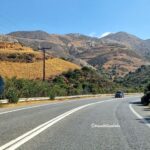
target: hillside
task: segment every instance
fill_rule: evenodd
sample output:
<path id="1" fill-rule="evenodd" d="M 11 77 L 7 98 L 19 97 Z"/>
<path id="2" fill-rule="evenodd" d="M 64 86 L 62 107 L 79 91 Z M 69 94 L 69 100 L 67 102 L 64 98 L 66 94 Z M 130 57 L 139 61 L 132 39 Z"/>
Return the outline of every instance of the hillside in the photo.
<path id="1" fill-rule="evenodd" d="M 96 71 L 90 68 L 84 67 L 82 69 L 78 70 L 70 71 L 66 73 L 61 74 L 63 75 L 58 76 L 52 80 L 51 79 L 51 83 L 55 86 L 53 87 L 57 87 L 56 90 L 59 93 L 60 93 L 60 89 L 63 89 L 64 91 L 68 91 L 66 93 L 69 95 L 87 94 L 92 93 L 90 94 L 102 93 L 106 93 L 115 92 L 115 90 L 119 89 L 119 85 L 118 87 L 116 84 L 109 80 L 105 78 Z M 57 94 L 59 95 L 61 94 Z"/>
<path id="2" fill-rule="evenodd" d="M 131 49 L 132 49 L 137 53 L 149 59 L 150 57 L 150 46 L 149 48 L 150 43 L 149 40 L 143 40 L 135 36 L 125 32 L 120 32 L 112 34 L 111 34 L 101 39 L 102 40 L 109 43 L 119 43 L 124 45 L 130 48 Z"/>
<path id="3" fill-rule="evenodd" d="M 135 71 L 136 72 L 131 72 L 124 77 L 125 78 L 120 78 L 116 79 L 116 82 L 121 84 L 126 87 L 131 87 L 135 89 L 144 89 L 145 86 L 149 83 L 150 79 L 150 66 L 142 66 Z"/>
<path id="4" fill-rule="evenodd" d="M 41 79 L 42 77 L 42 59 L 43 57 L 41 52 L 39 51 L 33 51 L 33 49 L 28 47 L 22 46 L 22 45 L 18 43 L 0 42 L 0 74 L 1 76 L 10 78 L 16 76 L 17 78 L 34 79 Z M 46 78 L 52 78 L 52 77 L 60 74 L 69 70 L 79 69 L 79 66 L 76 65 L 70 62 L 57 58 L 55 58 L 49 55 L 46 55 Z"/>
<path id="5" fill-rule="evenodd" d="M 111 34 L 101 39 L 80 34 L 69 34 L 63 35 L 49 34 L 45 32 L 41 31 L 29 31 L 31 32 L 26 31 L 14 32 L 7 35 L 15 39 L 24 45 L 31 47 L 36 50 L 44 49 L 51 55 L 68 60 L 81 66 L 92 66 L 98 69 L 101 67 L 105 68 L 109 72 L 114 72 L 114 67 L 116 72 L 110 75 L 117 76 L 122 76 L 126 75 L 129 71 L 134 71 L 142 65 L 146 65 L 149 64 L 150 58 L 149 60 L 150 49 L 148 45 L 150 40 L 143 40 L 133 35 L 124 32 L 120 32 L 113 34 Z"/>
<path id="6" fill-rule="evenodd" d="M 146 63 L 139 57 L 135 55 L 136 54 L 131 52 L 133 51 L 123 50 L 117 50 L 119 51 L 115 51 L 100 55 L 93 59 L 88 62 L 90 63 L 97 68 L 100 69 L 101 67 L 105 69 L 113 78 L 116 77 L 120 76 L 121 77 L 127 74 L 131 71 L 135 71 L 138 67 Z"/>

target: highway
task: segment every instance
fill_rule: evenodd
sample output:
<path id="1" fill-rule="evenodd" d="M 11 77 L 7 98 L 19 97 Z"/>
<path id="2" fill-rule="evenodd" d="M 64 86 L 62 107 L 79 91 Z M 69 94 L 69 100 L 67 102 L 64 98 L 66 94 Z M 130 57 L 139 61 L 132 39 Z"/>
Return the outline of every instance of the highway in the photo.
<path id="1" fill-rule="evenodd" d="M 30 106 L 22 107 L 18 108 L 0 109 L 0 150 L 16 150 L 14 149 L 23 150 L 150 150 L 150 111 L 149 107 L 144 107 L 139 104 L 140 96 L 131 96 L 120 99 L 116 99 L 112 97 L 104 97 L 73 100 L 66 101 L 60 102 L 55 102 L 47 104 Z"/>

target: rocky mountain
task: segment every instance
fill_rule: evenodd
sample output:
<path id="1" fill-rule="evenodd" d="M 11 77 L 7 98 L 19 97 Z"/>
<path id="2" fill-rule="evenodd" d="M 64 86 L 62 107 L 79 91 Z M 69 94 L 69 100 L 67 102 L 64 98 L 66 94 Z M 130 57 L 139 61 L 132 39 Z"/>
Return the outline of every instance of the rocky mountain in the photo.
<path id="1" fill-rule="evenodd" d="M 0 35 L 0 42 L 7 42 L 14 43 L 18 43 L 18 40 L 15 38 L 10 36 L 4 35 Z"/>
<path id="2" fill-rule="evenodd" d="M 50 54 L 73 62 L 82 66 L 88 66 L 86 65 L 92 66 L 98 69 L 102 67 L 110 72 L 112 76 L 122 76 L 126 75 L 129 71 L 134 71 L 142 65 L 149 64 L 150 56 L 150 44 L 149 40 L 143 40 L 133 35 L 123 32 L 114 33 L 107 36 L 99 39 L 100 38 L 91 37 L 77 33 L 75 34 L 69 34 L 63 35 L 49 34 L 45 32 L 41 31 L 31 31 L 29 32 L 22 31 L 18 32 L 14 32 L 7 35 L 11 38 L 16 40 L 26 46 L 31 47 L 35 50 L 40 50 L 44 49 Z"/>
<path id="3" fill-rule="evenodd" d="M 150 58 L 150 40 L 143 40 L 133 35 L 129 34 L 125 32 L 117 32 L 119 33 L 111 34 L 101 39 L 102 40 L 108 43 L 119 43 L 125 45 L 131 49 L 133 50 L 140 55 L 141 55 L 147 58 Z"/>

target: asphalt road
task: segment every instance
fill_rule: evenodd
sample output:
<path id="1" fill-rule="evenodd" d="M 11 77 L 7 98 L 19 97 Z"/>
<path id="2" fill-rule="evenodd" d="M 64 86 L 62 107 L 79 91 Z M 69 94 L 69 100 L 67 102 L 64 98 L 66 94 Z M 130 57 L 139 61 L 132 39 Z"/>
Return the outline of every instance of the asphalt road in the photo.
<path id="1" fill-rule="evenodd" d="M 48 104 L 41 106 L 40 105 L 31 107 L 23 107 L 15 109 L 0 109 L 0 150 L 7 149 L 11 150 L 15 149 L 24 150 L 150 150 L 150 110 L 148 107 L 144 107 L 139 104 L 140 97 L 136 97 L 132 96 L 124 99 L 104 98 L 92 98 L 85 100 L 76 100 L 64 102 Z"/>

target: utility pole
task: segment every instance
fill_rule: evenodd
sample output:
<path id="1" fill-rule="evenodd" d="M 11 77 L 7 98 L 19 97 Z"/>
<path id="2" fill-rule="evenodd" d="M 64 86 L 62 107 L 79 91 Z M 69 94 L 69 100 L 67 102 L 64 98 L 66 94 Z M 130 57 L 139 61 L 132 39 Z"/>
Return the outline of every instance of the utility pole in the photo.
<path id="1" fill-rule="evenodd" d="M 43 51 L 43 81 L 45 81 L 45 66 L 46 54 L 45 49 L 41 50 Z"/>
<path id="2" fill-rule="evenodd" d="M 43 56 L 43 68 L 42 66 L 43 78 L 42 76 L 43 80 L 44 81 L 45 81 L 45 77 L 46 71 L 45 72 L 46 61 L 45 63 L 46 57 L 46 52 L 44 48 L 41 48 L 40 42 L 39 41 L 39 45 L 38 49 L 41 50 L 42 50 Z"/>

